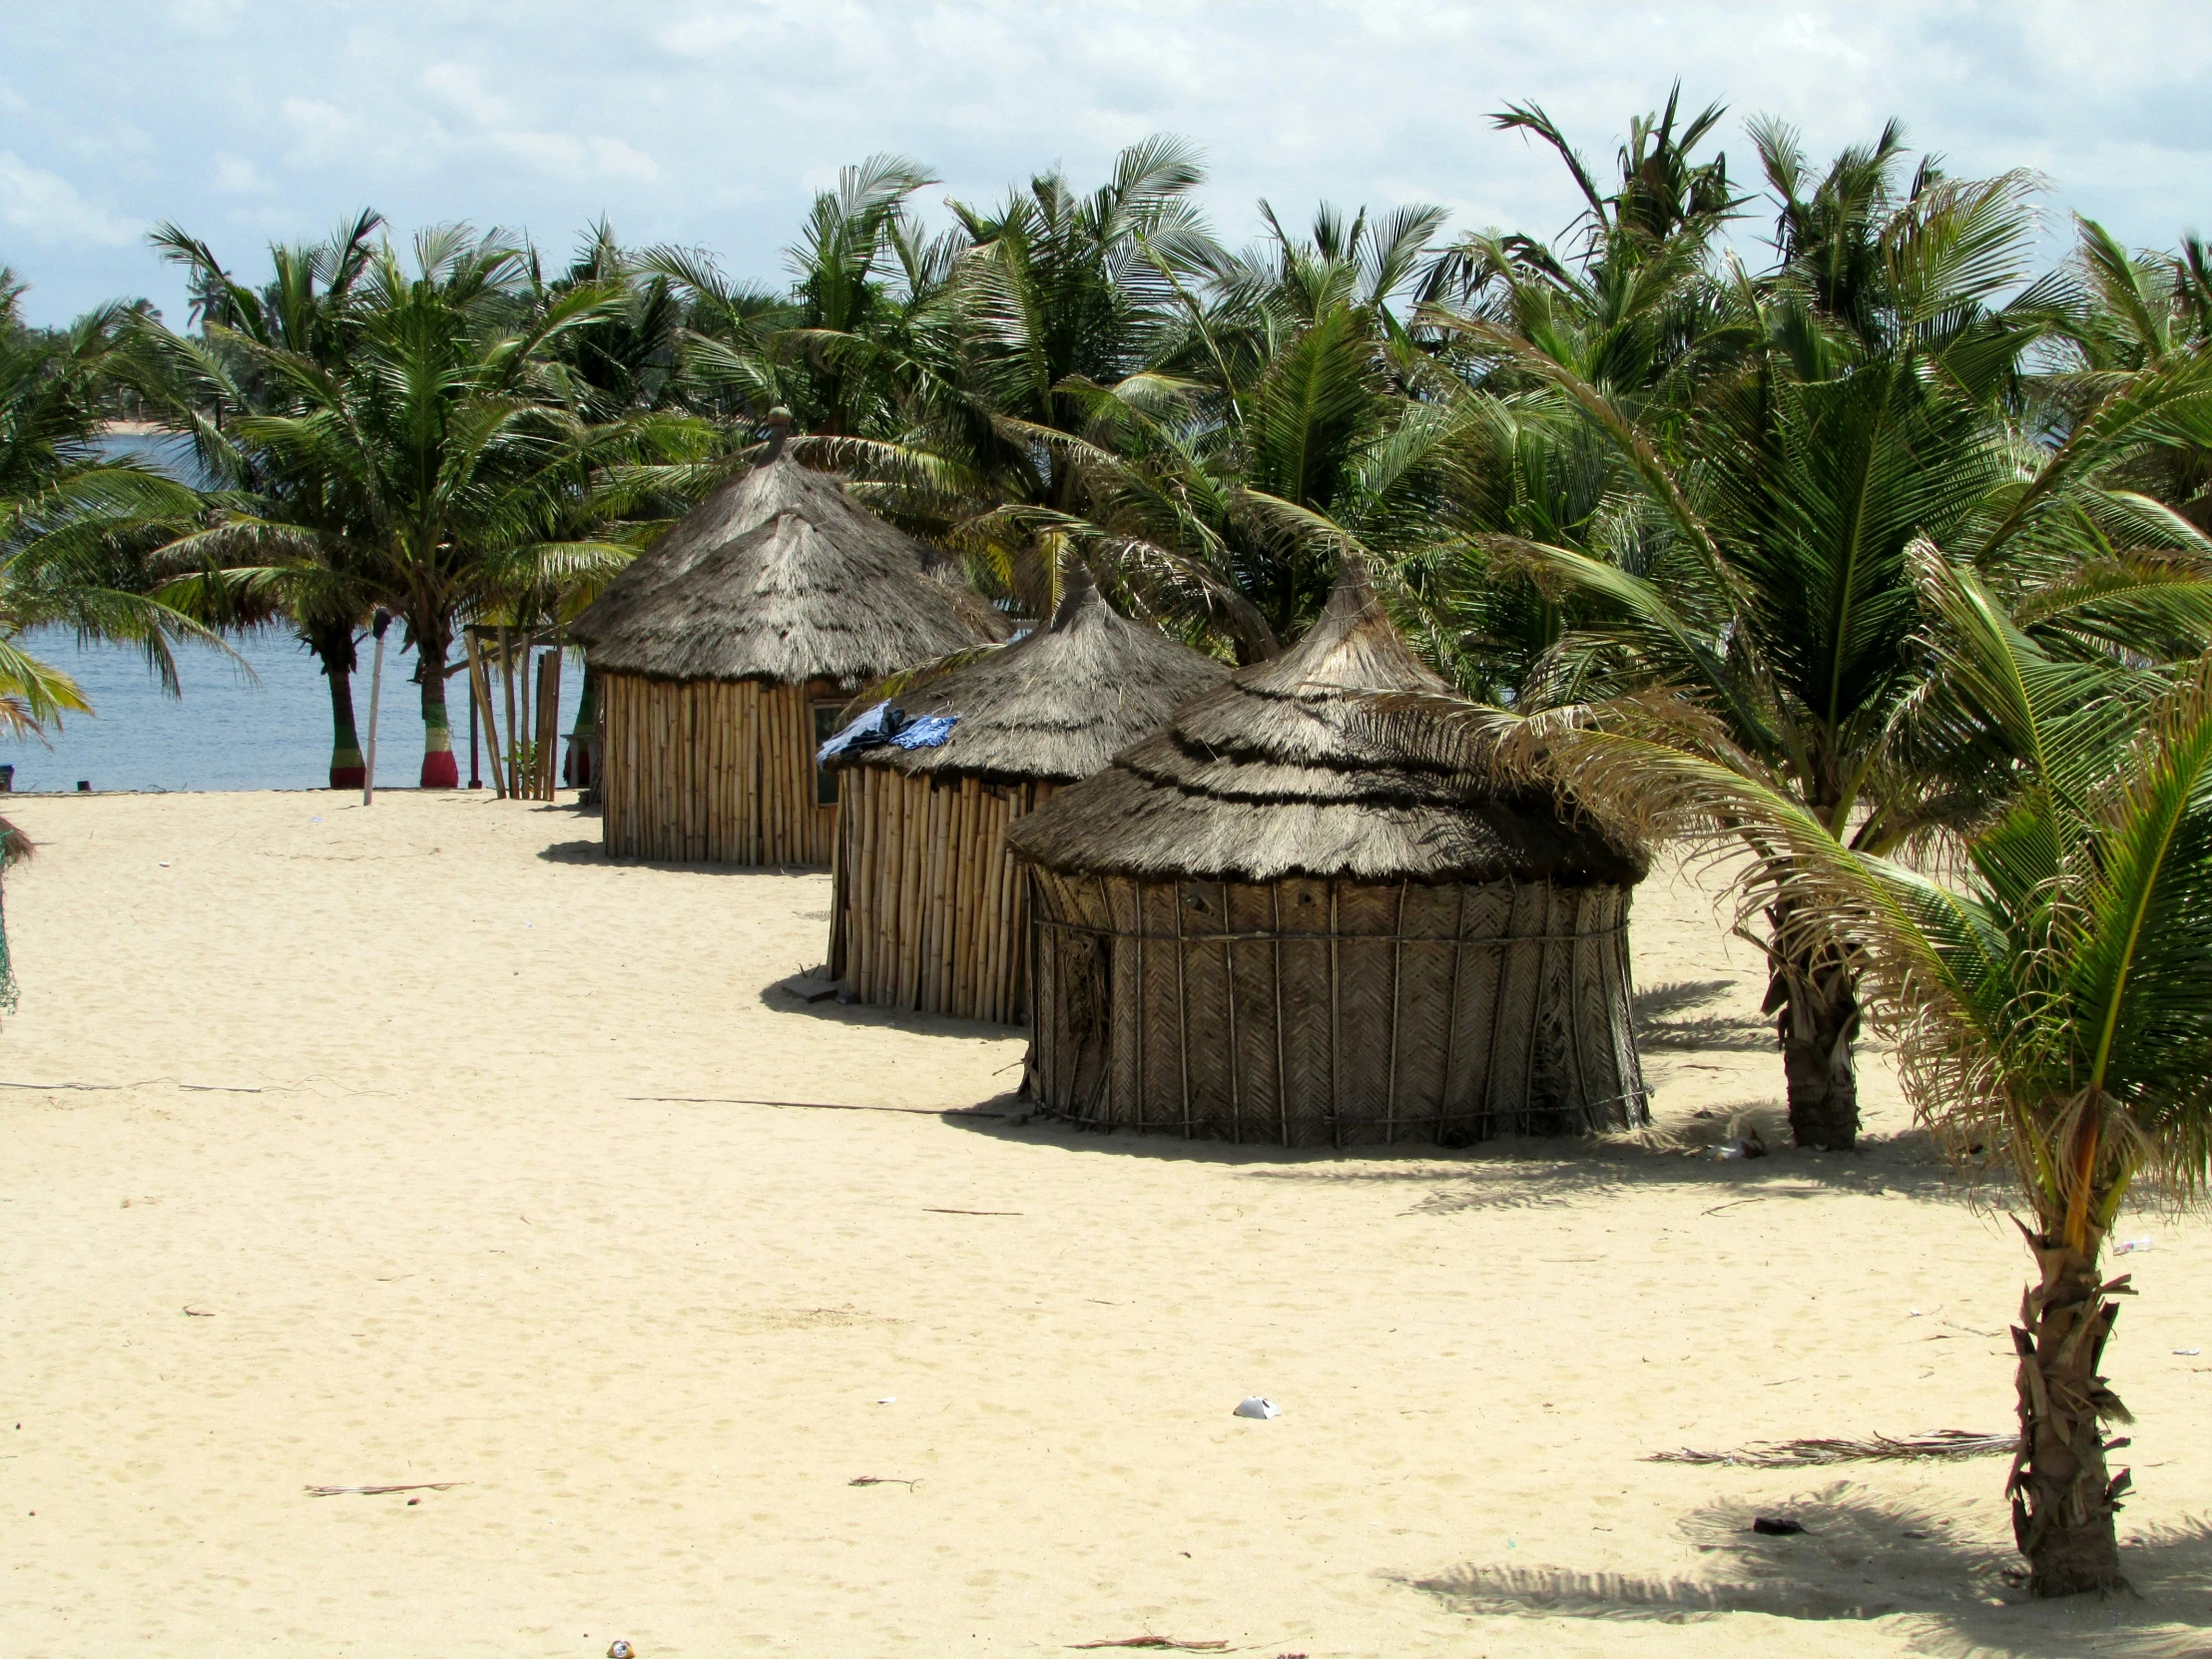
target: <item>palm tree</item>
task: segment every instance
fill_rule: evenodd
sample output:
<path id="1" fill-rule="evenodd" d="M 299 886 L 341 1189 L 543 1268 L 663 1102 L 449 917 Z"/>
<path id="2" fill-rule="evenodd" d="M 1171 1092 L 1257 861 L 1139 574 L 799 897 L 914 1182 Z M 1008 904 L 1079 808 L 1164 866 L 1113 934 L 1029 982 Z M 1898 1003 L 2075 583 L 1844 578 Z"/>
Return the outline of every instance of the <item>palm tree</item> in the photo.
<path id="1" fill-rule="evenodd" d="M 2131 1475 L 2110 1473 L 2101 1423 L 2131 1420 L 2099 1372 L 2127 1278 L 2105 1281 L 2099 1256 L 2126 1198 L 2147 1178 L 2184 1197 L 2202 1193 L 2212 1163 L 2212 655 L 2163 675 L 2052 650 L 2017 626 L 1985 582 L 1922 542 L 1911 560 L 1928 616 L 1933 692 L 1925 718 L 1969 731 L 2007 761 L 2007 790 L 1968 836 L 1949 880 L 1846 844 L 1794 790 L 1745 755 L 1736 766 L 1623 734 L 1550 734 L 1552 764 L 1584 799 L 1634 814 L 1644 825 L 1757 848 L 1742 880 L 1753 901 L 1850 943 L 1869 1013 L 1897 1039 L 1905 1090 L 1916 1112 L 1955 1152 L 1987 1146 L 2010 1160 L 2028 1216 L 2020 1226 L 2036 1265 L 2014 1333 L 2020 1443 L 2006 1490 L 2035 1595 L 2056 1596 L 2123 1583 L 2112 1515 Z"/>
<path id="2" fill-rule="evenodd" d="M 274 366 L 283 360 L 315 364 L 325 375 L 343 375 L 358 332 L 353 288 L 370 267 L 381 216 L 365 210 L 320 245 L 270 247 L 274 278 L 259 290 L 231 276 L 207 244 L 168 224 L 150 237 L 163 256 L 188 271 L 200 337 L 179 336 L 149 321 L 143 328 L 153 367 L 140 381 L 152 406 L 194 441 L 203 471 L 227 485 L 232 501 L 213 523 L 161 549 L 165 597 L 211 625 L 233 628 L 288 623 L 325 676 L 333 720 L 329 788 L 358 789 L 365 775 L 350 688 L 358 643 L 381 596 L 370 574 L 371 548 L 352 539 L 344 495 L 330 492 L 327 475 L 275 468 L 269 453 L 239 438 L 241 417 L 296 415 L 305 407 L 294 379 Z"/>
<path id="3" fill-rule="evenodd" d="M 212 641 L 210 630 L 145 592 L 144 552 L 192 523 L 204 505 L 197 491 L 103 448 L 99 440 L 110 392 L 128 367 L 127 342 L 136 313 L 122 306 L 102 307 L 56 333 L 33 331 L 20 320 L 21 284 L 0 268 L 0 729 L 29 735 L 89 706 L 69 675 L 25 650 L 20 636 L 42 626 L 70 627 L 83 639 L 127 640 L 142 645 L 165 690 L 180 689 L 173 647 L 185 640 Z"/>
<path id="4" fill-rule="evenodd" d="M 238 415 L 229 427 L 276 498 L 315 503 L 316 525 L 293 541 L 305 557 L 341 545 L 370 591 L 396 607 L 416 655 L 425 736 L 422 787 L 452 788 L 458 776 L 450 745 L 446 684 L 454 631 L 468 610 L 513 587 L 517 560 L 535 559 L 568 572 L 619 564 L 630 550 L 607 542 L 547 539 L 587 479 L 591 460 L 618 458 L 633 429 L 593 420 L 554 357 L 561 336 L 621 306 L 622 290 L 589 280 L 533 304 L 525 253 L 500 238 L 446 227 L 417 235 L 411 276 L 387 242 L 374 249 L 348 292 L 346 355 L 335 365 L 286 346 L 233 335 L 264 374 L 284 384 L 288 412 Z"/>
<path id="5" fill-rule="evenodd" d="M 1617 697 L 1610 717 L 1634 725 L 1647 705 L 1634 694 L 1657 685 L 1681 689 L 1843 845 L 1881 854 L 1928 834 L 1959 810 L 1951 779 L 1908 751 L 1905 714 L 1924 679 L 1914 643 L 1922 617 L 1905 552 L 1917 536 L 1935 537 L 1963 559 L 2015 582 L 2062 583 L 2078 564 L 2081 527 L 2093 524 L 2115 556 L 2159 549 L 2202 560 L 2212 546 L 2175 516 L 2111 487 L 2114 469 L 2146 442 L 2212 420 L 2212 364 L 2151 370 L 2111 393 L 2066 442 L 2044 451 L 2004 417 L 2022 354 L 2046 322 L 2049 295 L 2033 289 L 1998 304 L 2023 274 L 2029 231 L 2022 179 L 1983 182 L 1924 184 L 1879 226 L 1880 299 L 1872 319 L 1832 320 L 1789 269 L 1766 289 L 1738 289 L 1761 345 L 1742 369 L 1702 390 L 1673 435 L 1648 432 L 1629 407 L 1535 344 L 1479 320 L 1464 323 L 1468 336 L 1569 395 L 1638 480 L 1636 564 L 1608 562 L 1568 547 L 1519 544 L 1517 551 L 1542 577 L 1583 595 L 1586 617 L 1553 648 L 1531 705 Z M 1850 1147 L 1859 1127 L 1853 1047 L 1860 1017 L 1855 956 L 1805 927 L 1783 892 L 1769 918 L 1770 994 L 1784 1059 L 1793 1134 L 1805 1146 Z"/>
<path id="6" fill-rule="evenodd" d="M 934 181 L 924 168 L 905 158 L 883 153 L 840 171 L 837 188 L 816 194 L 801 240 L 785 252 L 794 282 L 786 293 L 732 281 L 703 251 L 664 247 L 645 251 L 636 261 L 637 270 L 669 283 L 684 308 L 682 361 L 692 402 L 727 418 L 757 426 L 774 406 L 789 408 L 801 433 L 884 437 L 897 425 L 891 407 L 908 372 L 914 312 L 939 294 L 949 276 L 958 239 L 926 237 L 907 210 L 911 196 Z"/>

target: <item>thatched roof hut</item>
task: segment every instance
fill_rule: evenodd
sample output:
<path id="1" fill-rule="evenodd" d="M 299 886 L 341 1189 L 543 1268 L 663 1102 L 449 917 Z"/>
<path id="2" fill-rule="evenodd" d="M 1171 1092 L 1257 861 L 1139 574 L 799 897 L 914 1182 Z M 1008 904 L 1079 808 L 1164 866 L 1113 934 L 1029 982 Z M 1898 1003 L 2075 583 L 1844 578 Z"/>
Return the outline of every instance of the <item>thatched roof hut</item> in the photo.
<path id="1" fill-rule="evenodd" d="M 1004 637 L 1004 621 L 949 570 L 943 556 L 871 515 L 830 477 L 781 453 L 711 495 L 652 550 L 617 577 L 573 625 L 599 686 L 605 844 L 610 855 L 763 864 L 827 863 L 834 830 L 835 786 L 813 760 L 844 700 L 868 682 L 970 645 Z"/>
<path id="2" fill-rule="evenodd" d="M 1044 1106 L 1079 1123 L 1314 1146 L 1416 1139 L 1457 1145 L 1498 1133 L 1590 1129 L 1642 1122 L 1647 1109 L 1629 1022 L 1628 893 L 1646 871 L 1641 854 L 1560 806 L 1552 794 L 1381 747 L 1354 713 L 1370 695 L 1444 691 L 1406 646 L 1352 559 L 1321 617 L 1298 646 L 1178 710 L 1168 726 L 1012 829 L 1011 848 L 1033 866 L 1037 928 L 1032 1068 Z"/>
<path id="3" fill-rule="evenodd" d="M 1013 1022 L 1027 1015 L 1027 890 L 1004 847 L 1008 827 L 1049 800 L 1056 789 L 1098 772 L 1121 749 L 1163 725 L 1176 705 L 1225 681 L 1226 668 L 1112 609 L 1079 563 L 1071 567 L 1055 614 L 1046 627 L 898 697 L 911 718 L 957 717 L 941 745 L 911 749 L 887 745 L 852 752 L 835 763 L 846 771 L 839 817 L 830 969 L 860 1001 Z"/>

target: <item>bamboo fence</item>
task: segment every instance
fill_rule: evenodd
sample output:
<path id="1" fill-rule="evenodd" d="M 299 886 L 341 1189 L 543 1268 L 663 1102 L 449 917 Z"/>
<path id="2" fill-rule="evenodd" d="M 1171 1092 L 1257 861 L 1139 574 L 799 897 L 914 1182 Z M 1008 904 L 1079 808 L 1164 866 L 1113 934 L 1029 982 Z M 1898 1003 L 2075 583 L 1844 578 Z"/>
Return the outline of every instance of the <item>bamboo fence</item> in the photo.
<path id="1" fill-rule="evenodd" d="M 886 767 L 861 765 L 844 769 L 836 844 L 829 972 L 860 1002 L 1014 1024 L 1027 1018 L 1028 891 L 1005 845 L 1010 824 L 1048 801 L 1056 786 L 1049 782 L 990 783 L 972 776 L 916 777 Z"/>
<path id="2" fill-rule="evenodd" d="M 764 866 L 828 864 L 831 857 L 837 810 L 818 800 L 823 776 L 814 759 L 818 747 L 816 709 L 841 703 L 841 694 L 827 682 L 802 685 L 747 681 L 667 681 L 603 672 L 599 685 L 604 845 L 609 856 Z"/>
<path id="3" fill-rule="evenodd" d="M 1626 888 L 1608 885 L 1386 883 L 1296 879 L 1264 884 L 1127 878 L 1034 870 L 1036 1006 L 1031 1023 L 1035 1086 L 1046 1109 L 1081 1124 L 1307 1147 L 1421 1140 L 1456 1146 L 1504 1133 L 1590 1132 L 1649 1121 L 1630 1020 Z"/>

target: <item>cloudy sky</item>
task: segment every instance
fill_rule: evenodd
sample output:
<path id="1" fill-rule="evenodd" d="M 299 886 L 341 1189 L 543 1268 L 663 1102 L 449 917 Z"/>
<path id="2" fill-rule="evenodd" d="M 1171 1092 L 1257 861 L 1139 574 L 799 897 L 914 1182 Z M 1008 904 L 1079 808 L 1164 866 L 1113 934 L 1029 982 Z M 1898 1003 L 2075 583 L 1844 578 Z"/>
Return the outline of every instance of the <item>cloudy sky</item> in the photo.
<path id="1" fill-rule="evenodd" d="M 1087 186 L 1120 147 L 1155 131 L 1194 139 L 1209 159 L 1208 208 L 1218 231 L 1239 243 L 1255 233 L 1260 198 L 1299 220 L 1316 204 L 1444 203 L 1461 226 L 1556 234 L 1575 210 L 1557 162 L 1484 120 L 1510 100 L 1540 102 L 1604 165 L 1633 113 L 1655 107 L 1678 76 L 1687 102 L 1728 104 L 1723 143 L 1739 173 L 1752 171 L 1741 118 L 1770 112 L 1798 124 L 1816 156 L 1872 135 L 1892 114 L 1961 174 L 2027 167 L 2047 177 L 2053 223 L 2080 211 L 2136 244 L 2170 246 L 2183 228 L 2210 230 L 2212 6 L 2155 0 L 1632 5 L 1594 0 L 636 0 L 621 6 L 553 0 L 107 0 L 100 5 L 3 0 L 10 48 L 0 59 L 0 260 L 32 283 L 30 315 L 56 322 L 106 298 L 147 294 L 181 319 L 181 288 L 143 243 L 148 227 L 167 218 L 206 238 L 242 276 L 262 272 L 265 244 L 318 236 L 355 208 L 374 205 L 401 229 L 449 219 L 521 227 L 554 252 L 603 214 L 626 242 L 708 246 L 736 274 L 771 277 L 809 197 L 844 163 L 884 150 L 923 160 L 945 183 L 927 196 L 982 200 L 1055 163 Z"/>

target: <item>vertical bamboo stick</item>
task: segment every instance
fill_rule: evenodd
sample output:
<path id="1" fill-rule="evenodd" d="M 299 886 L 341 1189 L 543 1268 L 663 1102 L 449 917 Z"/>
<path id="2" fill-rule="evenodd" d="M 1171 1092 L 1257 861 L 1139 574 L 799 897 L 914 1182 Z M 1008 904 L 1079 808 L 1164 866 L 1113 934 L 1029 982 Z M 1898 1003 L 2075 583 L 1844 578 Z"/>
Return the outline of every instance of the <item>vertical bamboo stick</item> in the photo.
<path id="1" fill-rule="evenodd" d="M 875 768 L 861 767 L 845 771 L 842 784 L 854 792 L 849 808 L 856 812 L 860 844 L 859 859 L 864 907 L 855 917 L 853 933 L 857 954 L 851 981 L 856 995 L 871 1001 L 866 989 L 871 983 L 868 970 L 872 966 L 874 933 L 881 910 L 876 862 L 880 841 L 879 804 L 875 787 Z M 840 788 L 840 814 L 848 810 Z"/>
<path id="2" fill-rule="evenodd" d="M 950 918 L 951 953 L 951 981 L 948 991 L 949 1011 L 970 1018 L 968 953 L 972 938 L 974 917 L 970 893 L 970 878 L 973 866 L 971 809 L 974 780 L 962 778 L 953 802 L 954 812 L 948 851 L 952 866 L 952 914 Z"/>

